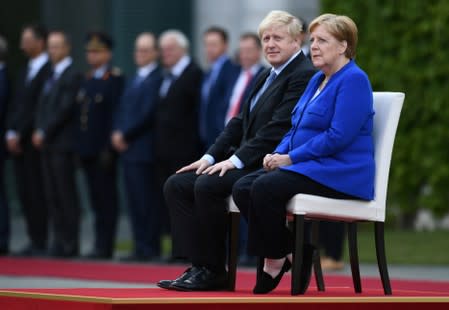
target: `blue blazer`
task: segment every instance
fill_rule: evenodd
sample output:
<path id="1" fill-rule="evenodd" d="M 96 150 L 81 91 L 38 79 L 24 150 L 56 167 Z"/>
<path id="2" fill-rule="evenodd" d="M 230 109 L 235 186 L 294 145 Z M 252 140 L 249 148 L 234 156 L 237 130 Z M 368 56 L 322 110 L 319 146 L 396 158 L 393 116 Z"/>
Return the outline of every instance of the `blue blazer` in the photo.
<path id="1" fill-rule="evenodd" d="M 200 121 L 205 120 L 205 132 L 200 132 L 201 138 L 203 143 L 207 147 L 213 144 L 218 136 L 223 130 L 226 115 L 232 90 L 235 82 L 238 77 L 240 71 L 238 66 L 229 59 L 227 59 L 222 66 L 220 71 L 209 92 L 209 95 L 203 111 L 200 113 L 204 113 L 204 118 L 200 117 Z"/>
<path id="2" fill-rule="evenodd" d="M 292 112 L 292 127 L 275 150 L 275 153 L 289 154 L 293 164 L 280 168 L 302 174 L 324 185 L 341 192 L 367 200 L 374 199 L 374 176 L 375 170 L 373 137 L 372 139 L 373 121 L 373 100 L 372 89 L 367 75 L 358 67 L 354 61 L 351 61 L 332 76 L 320 94 L 311 100 L 325 75 L 320 71 L 312 77 L 305 91 Z"/>
<path id="3" fill-rule="evenodd" d="M 134 86 L 130 80 L 123 94 L 117 113 L 115 129 L 123 132 L 126 141 L 129 147 L 125 152 L 123 152 L 121 157 L 124 161 L 133 162 L 151 162 L 154 156 L 153 147 L 152 129 L 154 113 L 158 99 L 159 90 L 162 80 L 161 68 L 157 67 L 142 81 L 138 87 Z"/>

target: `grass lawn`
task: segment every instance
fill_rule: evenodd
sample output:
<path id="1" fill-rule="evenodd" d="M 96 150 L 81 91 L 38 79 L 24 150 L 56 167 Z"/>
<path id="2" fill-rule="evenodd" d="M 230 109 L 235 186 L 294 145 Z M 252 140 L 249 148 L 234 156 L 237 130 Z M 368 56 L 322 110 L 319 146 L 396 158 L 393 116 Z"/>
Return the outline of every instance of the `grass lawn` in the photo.
<path id="1" fill-rule="evenodd" d="M 406 264 L 429 265 L 445 265 L 449 266 L 449 231 L 420 232 L 404 230 L 387 229 L 385 233 L 386 252 L 388 264 Z M 376 259 L 374 237 L 374 229 L 373 224 L 364 223 L 359 225 L 358 237 L 359 257 L 361 263 L 377 263 Z M 130 251 L 132 245 L 132 241 L 120 241 L 116 248 L 121 251 Z M 162 247 L 164 253 L 170 253 L 171 242 L 169 238 L 163 238 Z M 347 240 L 345 240 L 344 249 L 344 259 L 348 262 Z"/>
<path id="2" fill-rule="evenodd" d="M 407 230 L 401 230 L 389 229 L 385 231 L 385 239 L 387 260 L 388 264 L 411 264 L 434 265 L 449 265 L 449 231 L 419 232 Z M 359 225 L 358 239 L 359 253 L 359 261 L 365 263 L 376 263 L 376 257 L 374 237 L 374 229 L 373 224 L 364 223 Z M 345 260 L 349 262 L 347 247 L 347 243 L 345 243 Z"/>

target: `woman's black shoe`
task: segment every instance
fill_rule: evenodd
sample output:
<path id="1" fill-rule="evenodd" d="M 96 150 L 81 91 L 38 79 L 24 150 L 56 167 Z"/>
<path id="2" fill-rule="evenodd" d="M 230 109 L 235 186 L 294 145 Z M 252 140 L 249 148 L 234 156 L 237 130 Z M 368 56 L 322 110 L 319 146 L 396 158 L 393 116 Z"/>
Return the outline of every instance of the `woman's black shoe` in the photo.
<path id="1" fill-rule="evenodd" d="M 291 265 L 290 261 L 286 258 L 281 270 L 278 275 L 274 278 L 266 272 L 262 272 L 258 277 L 256 285 L 253 290 L 254 295 L 255 294 L 264 294 L 268 293 L 276 288 L 281 280 L 284 273 L 290 270 L 291 266 Z"/>

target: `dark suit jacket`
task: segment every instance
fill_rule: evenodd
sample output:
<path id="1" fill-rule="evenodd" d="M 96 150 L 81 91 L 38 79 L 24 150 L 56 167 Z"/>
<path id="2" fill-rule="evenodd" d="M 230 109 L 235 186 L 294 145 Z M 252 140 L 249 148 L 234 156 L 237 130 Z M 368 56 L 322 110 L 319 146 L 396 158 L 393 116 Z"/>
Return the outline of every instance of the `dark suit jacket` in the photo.
<path id="1" fill-rule="evenodd" d="M 316 71 L 309 59 L 301 53 L 288 64 L 288 65 L 267 89 L 251 112 L 249 111 L 249 107 L 251 99 L 263 85 L 270 72 L 270 68 L 264 71 L 256 81 L 256 85 L 244 105 L 241 113 L 229 121 L 225 129 L 217 139 L 216 143 L 210 147 L 207 153 L 213 156 L 217 162 L 225 159 L 234 154 L 243 162 L 246 168 L 256 168 L 261 167 L 263 158 L 267 153 L 271 153 L 291 126 L 291 111 L 304 91 L 309 80 Z"/>
<path id="2" fill-rule="evenodd" d="M 7 74 L 7 70 L 5 66 L 3 69 L 0 69 L 0 137 L 3 137 L 4 133 L 5 125 L 5 118 L 9 100 L 9 82 Z M 5 154 L 5 147 L 4 138 L 0 143 L 0 159 L 4 159 L 3 158 Z"/>
<path id="3" fill-rule="evenodd" d="M 218 75 L 211 87 L 206 104 L 202 103 L 201 109 L 201 113 L 204 117 L 200 117 L 200 121 L 206 121 L 203 125 L 205 129 L 204 133 L 200 131 L 202 143 L 207 147 L 214 143 L 215 140 L 224 128 L 224 123 L 232 89 L 239 74 L 239 67 L 229 59 L 224 62 Z"/>
<path id="4" fill-rule="evenodd" d="M 82 157 L 87 157 L 96 156 L 102 153 L 109 152 L 113 149 L 110 141 L 114 117 L 119 105 L 124 86 L 124 76 L 115 68 L 109 67 L 101 79 L 94 78 L 89 75 L 84 78 L 77 95 L 76 116 L 76 149 L 78 154 Z"/>
<path id="5" fill-rule="evenodd" d="M 45 136 L 44 148 L 48 150 L 66 152 L 73 151 L 74 144 L 75 122 L 75 112 L 76 96 L 80 85 L 81 77 L 75 70 L 72 64 L 64 70 L 58 79 L 48 93 L 42 92 L 39 100 L 36 117 L 35 128 L 44 130 Z"/>
<path id="6" fill-rule="evenodd" d="M 34 127 L 37 106 L 44 82 L 51 69 L 51 65 L 48 61 L 39 71 L 33 79 L 28 84 L 26 80 L 27 74 L 27 69 L 26 67 L 21 70 L 18 76 L 15 88 L 15 95 L 9 107 L 7 117 L 7 129 L 16 130 L 21 137 L 21 141 L 22 147 L 25 143 L 30 142 L 30 138 Z"/>
<path id="7" fill-rule="evenodd" d="M 191 61 L 182 73 L 171 85 L 165 97 L 159 99 L 156 111 L 155 126 L 155 151 L 158 158 L 174 160 L 179 160 L 185 162 L 192 161 L 200 155 L 200 142 L 198 128 L 198 109 L 200 102 L 200 93 L 203 73 L 197 64 Z"/>
<path id="8" fill-rule="evenodd" d="M 126 88 L 122 97 L 119 108 L 117 112 L 115 129 L 123 132 L 126 141 L 129 147 L 122 155 L 123 160 L 131 162 L 148 162 L 152 161 L 154 156 L 152 130 L 153 130 L 155 109 L 158 100 L 159 90 L 162 80 L 161 68 L 157 67 L 141 83 L 137 88 L 131 82 Z"/>

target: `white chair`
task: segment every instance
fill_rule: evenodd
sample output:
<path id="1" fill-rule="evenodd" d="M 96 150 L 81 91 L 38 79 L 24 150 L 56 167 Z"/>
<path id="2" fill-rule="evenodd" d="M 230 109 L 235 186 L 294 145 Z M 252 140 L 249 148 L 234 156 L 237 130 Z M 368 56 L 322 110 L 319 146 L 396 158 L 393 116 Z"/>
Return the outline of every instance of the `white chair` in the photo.
<path id="1" fill-rule="evenodd" d="M 388 273 L 385 254 L 384 237 L 384 226 L 388 180 L 391 157 L 397 127 L 405 95 L 397 92 L 374 92 L 374 108 L 375 112 L 373 137 L 375 145 L 375 161 L 376 165 L 375 186 L 375 197 L 373 201 L 342 200 L 303 194 L 298 194 L 291 199 L 287 206 L 288 213 L 293 216 L 293 223 L 295 238 L 295 249 L 293 255 L 293 260 L 291 294 L 296 295 L 300 293 L 300 268 L 302 264 L 302 260 L 303 240 L 303 228 L 305 219 L 310 220 L 315 224 L 320 220 L 340 221 L 348 223 L 348 232 L 350 259 L 354 288 L 357 293 L 361 292 L 361 286 L 357 247 L 357 229 L 356 222 L 374 221 L 377 259 L 385 295 L 392 294 Z M 229 277 L 229 290 L 234 290 L 237 264 L 239 209 L 230 197 L 228 210 L 230 216 L 228 265 Z M 317 286 L 320 291 L 324 291 L 324 283 L 322 278 L 319 253 L 313 259 Z M 318 225 L 313 225 L 315 231 Z M 318 234 L 311 234 L 317 238 Z"/>
<path id="2" fill-rule="evenodd" d="M 332 199 L 312 195 L 300 194 L 293 197 L 287 206 L 287 211 L 293 215 L 295 238 L 295 245 L 292 274 L 292 281 L 291 294 L 295 295 L 299 294 L 299 272 L 302 262 L 302 258 L 303 240 L 303 230 L 304 220 L 328 220 L 345 222 L 348 226 L 348 241 L 352 275 L 355 292 L 361 293 L 361 286 L 357 247 L 357 222 L 374 222 L 377 261 L 385 295 L 392 295 L 386 260 L 384 240 L 384 227 L 387 191 L 391 158 L 396 131 L 405 95 L 397 92 L 374 92 L 374 110 L 375 110 L 373 135 L 375 148 L 375 198 L 371 201 L 346 200 Z"/>

